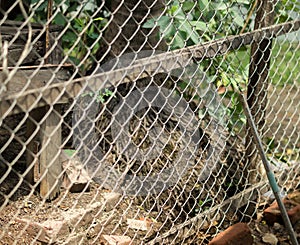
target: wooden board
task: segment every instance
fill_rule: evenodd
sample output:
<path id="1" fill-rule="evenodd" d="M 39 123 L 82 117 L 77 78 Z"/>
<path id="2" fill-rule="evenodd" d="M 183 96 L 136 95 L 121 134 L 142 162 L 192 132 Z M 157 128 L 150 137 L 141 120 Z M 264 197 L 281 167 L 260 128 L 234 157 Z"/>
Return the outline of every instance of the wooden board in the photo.
<path id="1" fill-rule="evenodd" d="M 61 106 L 57 105 L 47 113 L 46 118 L 42 123 L 40 132 L 41 144 L 42 147 L 39 161 L 40 167 L 40 174 L 41 178 L 40 187 L 40 196 L 48 200 L 52 200 L 59 196 L 62 178 L 61 174 L 62 172 L 62 166 L 60 157 L 61 153 L 60 151 L 61 145 L 61 124 L 60 107 Z"/>
<path id="2" fill-rule="evenodd" d="M 8 52 L 9 54 L 7 58 L 8 64 L 10 66 L 15 66 L 19 59 L 24 49 L 26 43 L 29 39 L 29 25 L 22 22 L 14 21 L 6 21 L 0 25 L 1 42 L 7 41 L 9 45 L 8 46 Z M 39 60 L 44 58 L 45 50 L 45 43 L 46 27 L 40 24 L 30 23 L 31 31 L 31 51 L 27 54 L 25 58 L 22 62 L 22 65 L 29 64 L 33 64 Z M 56 39 L 57 35 L 62 28 L 62 27 L 50 25 L 49 28 L 52 45 L 54 41 Z M 61 43 L 58 39 L 56 46 L 52 51 L 60 50 Z M 48 55 L 52 57 L 52 52 Z M 55 62 L 56 64 L 59 60 Z"/>
<path id="3" fill-rule="evenodd" d="M 0 100 L 0 115 L 3 117 L 13 114 L 30 111 L 36 108 L 48 105 L 52 105 L 56 102 L 61 103 L 66 103 L 70 97 L 68 94 L 63 92 L 59 90 L 53 90 L 49 91 L 50 93 L 45 92 L 32 94 L 27 97 L 23 97 L 24 92 L 29 90 L 34 89 L 45 87 L 51 84 L 55 84 L 63 82 L 69 78 L 69 74 L 67 70 L 63 69 L 56 71 L 53 69 L 43 69 L 38 71 L 34 70 L 18 70 L 14 76 L 10 79 L 8 81 L 6 85 L 0 84 L 5 87 L 5 92 L 0 94 L 0 98 L 6 97 L 10 97 L 12 95 L 20 95 L 18 99 L 4 99 Z M 0 75 L 1 78 L 1 72 Z"/>

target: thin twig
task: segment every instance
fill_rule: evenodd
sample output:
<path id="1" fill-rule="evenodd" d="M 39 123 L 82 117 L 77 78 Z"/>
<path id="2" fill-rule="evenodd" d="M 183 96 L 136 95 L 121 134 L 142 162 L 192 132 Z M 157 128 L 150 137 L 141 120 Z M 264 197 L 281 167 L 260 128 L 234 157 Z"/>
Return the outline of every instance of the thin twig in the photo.
<path id="1" fill-rule="evenodd" d="M 253 15 L 253 13 L 257 5 L 258 0 L 255 0 L 255 1 L 252 6 L 250 10 L 251 11 L 249 11 L 243 26 L 240 32 L 239 31 L 239 35 L 244 33 L 245 30 L 248 25 L 252 15 Z M 224 55 L 224 60 L 226 60 L 229 54 L 229 52 Z"/>
<path id="2" fill-rule="evenodd" d="M 257 5 L 258 1 L 259 0 L 255 0 L 255 1 L 252 6 L 248 14 L 244 24 L 239 34 L 245 33 L 244 32 L 249 23 L 251 16 L 252 16 L 255 9 Z"/>
<path id="3" fill-rule="evenodd" d="M 6 41 L 5 40 L 2 47 L 2 40 L 0 40 L 1 44 L 2 60 L 3 69 L 1 70 L 3 71 L 2 74 L 1 79 L 2 77 L 1 83 L 0 94 L 7 91 L 7 89 L 4 82 L 5 81 L 7 80 L 9 74 L 8 69 L 8 63 L 7 59 L 8 53 L 8 42 Z"/>
<path id="4" fill-rule="evenodd" d="M 47 17 L 46 32 L 45 49 L 45 51 L 46 55 L 49 50 L 50 46 L 50 26 L 51 22 L 50 20 L 52 16 L 53 6 L 53 0 L 48 0 L 47 11 Z M 49 56 L 48 55 L 45 59 L 45 63 L 47 64 L 49 60 Z"/>

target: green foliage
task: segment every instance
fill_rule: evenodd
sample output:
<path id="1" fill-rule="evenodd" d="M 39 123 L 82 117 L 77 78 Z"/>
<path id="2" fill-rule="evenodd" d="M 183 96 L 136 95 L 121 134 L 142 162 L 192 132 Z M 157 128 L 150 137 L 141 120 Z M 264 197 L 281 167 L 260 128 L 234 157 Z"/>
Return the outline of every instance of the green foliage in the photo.
<path id="1" fill-rule="evenodd" d="M 213 1 L 204 0 L 192 1 L 191 0 L 182 2 L 177 0 L 174 0 L 168 10 L 166 14 L 157 18 L 151 19 L 142 26 L 145 28 L 152 28 L 155 26 L 160 26 L 160 35 L 167 40 L 172 49 L 176 49 L 206 41 L 210 41 L 215 38 L 236 34 L 237 34 L 244 24 L 244 17 L 243 13 L 247 13 L 250 3 L 248 0 L 244 0 L 230 1 L 232 0 L 223 1 L 219 0 Z"/>
<path id="2" fill-rule="evenodd" d="M 182 1 L 174 0 L 168 10 L 166 14 L 155 19 L 150 20 L 144 24 L 143 28 L 152 28 L 159 25 L 160 31 L 160 36 L 166 40 L 172 49 L 176 49 L 209 41 L 230 35 L 234 35 L 239 33 L 244 25 L 244 20 L 251 5 L 250 1 L 246 0 L 238 0 L 234 1 L 230 0 L 224 1 L 219 0 L 211 1 L 206 0 L 190 1 Z M 227 92 L 222 96 L 227 98 L 230 102 L 225 108 L 228 120 L 225 124 L 234 131 L 239 129 L 244 125 L 246 121 L 241 104 L 238 98 L 240 88 L 245 87 L 247 80 L 247 66 L 243 66 L 235 67 L 234 56 L 229 55 L 225 58 L 219 56 L 209 60 L 202 60 L 199 66 L 199 72 L 205 72 L 209 80 L 214 82 L 219 87 L 226 87 Z M 216 112 L 210 111 L 210 115 L 216 115 L 220 121 L 224 122 L 224 114 Z M 204 112 L 200 109 L 199 114 L 200 118 Z"/>
<path id="3" fill-rule="evenodd" d="M 288 21 L 292 19 L 296 19 L 299 18 L 300 8 L 300 1 L 298 0 L 281 0 L 283 1 L 278 1 L 275 7 L 276 16 L 275 14 L 276 23 L 277 22 L 281 23 L 287 21 Z"/>
<path id="4" fill-rule="evenodd" d="M 254 1 L 250 0 L 216 0 L 212 1 L 208 0 L 174 0 L 169 3 L 167 12 L 159 17 L 148 20 L 143 26 L 145 28 L 152 28 L 158 26 L 160 38 L 164 38 L 167 42 L 172 50 L 209 41 L 231 35 L 238 34 L 244 26 L 246 17 Z M 73 63 L 79 67 L 83 75 L 92 65 L 95 61 L 94 57 L 101 44 L 101 31 L 106 24 L 109 13 L 102 10 L 97 13 L 98 7 L 104 3 L 100 0 L 87 0 L 83 2 L 76 0 L 66 0 L 62 2 L 59 0 L 54 0 L 53 17 L 53 23 L 68 28 L 62 38 L 62 45 L 65 53 Z M 230 101 L 229 105 L 226 105 L 226 112 L 228 120 L 227 125 L 234 131 L 240 129 L 245 122 L 245 117 L 242 112 L 242 107 L 238 99 L 239 87 L 245 87 L 247 82 L 249 55 L 249 50 L 242 48 L 240 50 L 230 53 L 224 57 L 219 56 L 209 60 L 203 60 L 199 65 L 200 70 L 206 74 L 209 80 L 214 82 L 217 87 L 226 88 L 226 92 L 221 95 Z M 276 5 L 276 22 L 282 22 L 291 19 L 300 10 L 299 1 L 294 0 L 279 1 Z M 34 12 L 32 22 L 46 23 L 47 1 L 31 0 L 25 0 L 25 4 Z M 282 65 L 274 73 L 271 69 L 271 76 L 282 83 L 296 80 L 297 78 L 290 75 L 290 72 L 286 72 L 286 67 L 282 61 Z M 299 52 L 295 53 L 288 51 L 291 46 L 286 49 L 283 47 L 273 50 L 275 59 L 290 60 L 290 59 L 299 60 Z M 253 17 L 245 30 L 246 32 L 253 21 Z M 186 87 L 189 83 L 184 81 L 182 87 Z M 100 95 L 99 102 L 103 100 Z M 202 111 L 199 111 L 199 116 L 201 116 Z M 224 120 L 222 115 L 220 119 Z"/>
<path id="5" fill-rule="evenodd" d="M 274 40 L 273 43 L 271 58 L 270 76 L 270 82 L 277 86 L 283 86 L 286 84 L 291 84 L 300 83 L 298 70 L 300 57 L 300 51 L 298 42 L 293 42 L 286 39 L 280 39 L 278 40 Z M 241 66 L 246 68 L 246 72 L 245 76 L 248 76 L 248 69 L 250 57 L 250 49 L 248 48 L 235 53 L 230 54 L 233 56 L 232 65 L 236 70 L 239 70 Z"/>
<path id="6" fill-rule="evenodd" d="M 92 65 L 95 62 L 94 57 L 100 46 L 100 39 L 101 41 L 100 31 L 107 23 L 107 18 L 109 14 L 107 12 L 101 11 L 95 16 L 94 12 L 97 12 L 99 3 L 95 0 L 88 0 L 84 2 L 84 4 L 76 0 L 66 0 L 62 2 L 58 0 L 54 0 L 53 13 L 53 19 L 52 23 L 67 28 L 67 31 L 63 34 L 62 41 L 62 46 L 65 53 L 74 64 L 80 67 L 81 74 L 84 74 Z M 35 13 L 32 20 L 34 22 L 45 23 L 47 19 L 47 1 L 28 0 L 30 8 Z"/>
<path id="7" fill-rule="evenodd" d="M 208 199 L 202 200 L 200 199 L 197 204 L 195 209 L 194 210 L 194 211 L 196 214 L 204 211 L 209 209 L 211 205 L 213 200 L 210 198 L 206 198 Z"/>
<path id="8" fill-rule="evenodd" d="M 274 42 L 272 52 L 271 66 L 270 75 L 271 80 L 274 85 L 278 85 L 283 86 L 286 84 L 293 84 L 297 83 L 300 84 L 299 74 L 300 54 L 299 43 L 295 42 L 283 41 L 282 40 Z"/>
<path id="9" fill-rule="evenodd" d="M 72 149 L 64 149 L 63 152 L 69 157 L 73 157 L 73 156 L 76 152 L 76 150 Z"/>
<path id="10" fill-rule="evenodd" d="M 82 94 L 82 97 L 86 97 L 87 96 L 91 97 L 95 97 L 97 103 L 103 103 L 107 100 L 105 99 L 108 98 L 112 96 L 114 97 L 113 92 L 108 89 L 105 89 L 104 92 L 100 91 L 99 91 L 96 93 L 92 91 L 87 92 Z"/>
<path id="11" fill-rule="evenodd" d="M 166 14 L 154 19 L 150 20 L 144 24 L 143 28 L 151 28 L 158 26 L 160 30 L 160 36 L 166 40 L 172 50 L 209 41 L 231 35 L 235 35 L 239 33 L 244 26 L 246 17 L 251 8 L 254 1 L 246 0 L 227 0 L 223 1 L 219 0 L 209 1 L 210 0 L 187 1 L 173 0 Z M 228 127 L 232 132 L 239 131 L 246 121 L 240 100 L 238 99 L 240 90 L 246 87 L 247 83 L 249 65 L 250 57 L 248 48 L 244 47 L 238 50 L 231 52 L 224 57 L 220 56 L 207 60 L 200 61 L 199 72 L 205 72 L 209 80 L 214 82 L 217 87 L 226 88 L 226 92 L 221 95 L 231 103 L 226 104 L 227 123 Z M 279 80 L 281 83 L 296 80 L 287 69 L 283 61 L 291 58 L 297 62 L 298 54 L 293 52 L 288 52 L 284 45 L 279 50 L 277 45 L 273 51 L 273 59 L 282 59 L 282 65 L 278 68 L 276 72 L 272 69 L 270 75 L 277 73 L 274 80 Z M 296 16 L 300 9 L 300 2 L 296 0 L 279 1 L 276 5 L 275 14 L 276 22 L 283 22 L 291 19 Z M 252 16 L 244 31 L 249 30 L 249 26 L 253 25 L 254 16 Z M 219 120 L 223 122 L 223 114 L 219 114 Z M 203 110 L 199 110 L 199 117 L 203 116 Z M 284 77 L 284 79 L 278 77 L 278 72 L 281 77 Z M 184 82 L 186 87 L 189 82 Z M 293 44 L 289 48 L 293 48 Z"/>

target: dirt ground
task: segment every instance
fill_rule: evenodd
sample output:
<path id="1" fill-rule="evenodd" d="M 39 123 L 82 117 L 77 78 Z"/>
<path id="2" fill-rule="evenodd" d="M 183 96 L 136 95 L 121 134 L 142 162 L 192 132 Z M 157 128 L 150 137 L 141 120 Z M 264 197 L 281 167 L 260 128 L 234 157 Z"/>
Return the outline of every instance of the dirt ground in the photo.
<path id="1" fill-rule="evenodd" d="M 42 223 L 48 220 L 60 220 L 62 214 L 74 209 L 86 209 L 96 202 L 103 201 L 103 195 L 106 191 L 99 191 L 97 184 L 92 184 L 89 192 L 79 193 L 71 193 L 63 192 L 59 198 L 52 202 L 47 202 L 43 203 L 37 195 L 31 195 L 28 199 L 29 190 L 23 185 L 15 194 L 16 200 L 12 201 L 0 211 L 0 225 L 1 229 L 0 236 L 1 236 L 0 245 L 19 244 L 46 244 L 39 241 L 34 241 L 34 237 L 31 232 L 23 231 L 24 227 L 18 220 L 20 218 Z M 102 210 L 101 213 L 94 214 L 94 222 L 78 227 L 71 235 L 83 233 L 85 236 L 81 244 L 107 244 L 99 234 L 104 234 L 125 235 L 135 239 L 132 244 L 141 244 L 140 239 L 152 236 L 158 232 L 164 233 L 166 230 L 161 228 L 164 224 L 163 219 L 156 220 L 150 231 L 138 231 L 133 229 L 129 229 L 126 220 L 130 218 L 138 219 L 142 217 L 150 218 L 148 211 L 139 206 L 132 205 L 130 198 L 125 198 L 111 210 Z M 252 232 L 254 240 L 254 244 L 264 245 L 269 243 L 262 241 L 266 234 L 273 234 L 279 242 L 276 244 L 285 245 L 290 244 L 287 232 L 282 224 L 276 223 L 270 227 L 263 218 L 263 210 L 270 205 L 271 201 L 260 199 L 260 203 L 256 203 L 257 199 L 253 201 L 254 205 L 252 209 L 248 207 L 247 213 L 242 219 L 238 212 L 233 215 L 227 215 L 222 221 L 214 221 L 208 228 L 195 232 L 195 234 L 191 239 L 187 239 L 183 244 L 207 244 L 213 237 L 217 233 L 225 229 L 232 224 L 240 221 L 247 222 Z M 293 226 L 300 240 L 300 221 Z M 158 213 L 151 213 L 152 217 L 157 217 Z M 299 175 L 295 182 L 300 182 L 300 177 Z M 52 244 L 64 244 L 60 238 L 60 242 Z M 76 244 L 74 243 L 65 243 L 68 244 Z M 241 208 L 239 212 L 243 212 Z"/>
<path id="2" fill-rule="evenodd" d="M 19 177 L 13 173 L 0 184 L 0 193 L 8 194 L 15 193 L 9 197 L 9 203 L 4 203 L 8 200 L 0 196 L 0 244 L 6 245 L 13 244 L 42 244 L 41 242 L 33 240 L 32 236 L 26 232 L 21 232 L 23 227 L 15 218 L 29 219 L 36 222 L 43 222 L 49 219 L 57 219 L 61 218 L 62 213 L 75 208 L 81 208 L 86 209 L 94 203 L 103 201 L 103 193 L 108 191 L 99 190 L 97 183 L 91 184 L 90 191 L 81 193 L 70 193 L 65 191 L 55 200 L 51 202 L 42 202 L 36 193 L 32 193 L 30 187 L 22 183 L 18 189 L 14 188 L 19 185 Z M 285 153 L 291 155 L 299 161 L 300 137 L 300 97 L 299 88 L 289 86 L 282 89 L 275 89 L 271 86 L 269 95 L 270 99 L 268 106 L 266 137 L 274 138 L 274 152 L 278 151 L 283 149 Z M 164 225 L 164 216 L 154 222 L 155 223 L 150 231 L 143 231 L 137 232 L 128 228 L 128 226 L 126 222 L 127 218 L 149 218 L 148 211 L 139 206 L 132 205 L 133 201 L 129 198 L 125 198 L 111 211 L 105 211 L 96 215 L 93 223 L 79 228 L 76 232 L 82 232 L 86 234 L 85 241 L 81 244 L 104 244 L 104 241 L 97 235 L 102 234 L 116 234 L 120 235 L 125 234 L 134 238 L 135 241 L 145 237 L 150 237 L 157 232 L 162 232 L 160 227 Z M 245 222 L 248 222 L 255 240 L 255 244 L 271 244 L 263 242 L 262 238 L 268 233 L 274 234 L 278 240 L 278 244 L 282 245 L 289 244 L 287 233 L 282 225 L 268 226 L 262 217 L 262 213 L 265 208 L 270 205 L 270 201 L 261 201 L 255 205 L 256 212 L 249 215 Z M 198 231 L 195 235 L 194 240 L 191 244 L 207 244 L 217 232 L 225 229 L 231 223 L 237 222 L 241 217 L 237 215 L 222 223 L 221 227 L 217 223 L 211 226 L 209 230 Z M 298 173 L 294 176 L 295 189 L 299 188 L 300 178 Z M 300 225 L 298 221 L 294 228 L 299 238 L 300 234 Z M 159 217 L 159 214 L 153 212 L 150 218 Z M 140 244 L 137 241 L 133 244 Z"/>

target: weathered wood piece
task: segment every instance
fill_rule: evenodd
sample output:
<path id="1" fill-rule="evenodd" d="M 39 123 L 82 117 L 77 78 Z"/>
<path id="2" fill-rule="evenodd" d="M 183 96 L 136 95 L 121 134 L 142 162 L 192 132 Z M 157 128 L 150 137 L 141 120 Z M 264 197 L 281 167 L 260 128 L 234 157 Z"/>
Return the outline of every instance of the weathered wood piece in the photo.
<path id="1" fill-rule="evenodd" d="M 61 182 L 62 166 L 60 157 L 61 137 L 61 117 L 59 111 L 59 107 L 55 106 L 51 108 L 46 115 L 46 119 L 42 121 L 40 133 L 41 143 L 41 150 L 39 163 L 40 165 L 40 174 L 41 178 L 40 189 L 40 193 L 41 197 L 50 200 L 52 200 L 58 196 L 60 192 Z"/>
<path id="2" fill-rule="evenodd" d="M 6 21 L 0 26 L 0 30 L 1 36 L 2 41 L 8 41 L 10 44 L 8 48 L 9 56 L 7 57 L 9 66 L 14 66 L 18 61 L 24 49 L 25 44 L 28 39 L 28 26 L 22 22 L 12 21 Z M 27 64 L 33 64 L 40 59 L 44 57 L 45 31 L 46 31 L 44 26 L 38 24 L 30 23 L 32 30 L 32 35 L 31 39 L 35 41 L 30 44 L 32 44 L 32 48 L 30 52 L 22 62 L 22 65 Z M 53 33 L 60 31 L 62 27 L 56 26 L 50 26 L 49 31 L 50 29 L 51 35 L 56 35 Z"/>
<path id="3" fill-rule="evenodd" d="M 67 70 L 63 69 L 58 70 L 47 68 L 49 69 L 33 70 L 18 70 L 14 76 L 10 80 L 7 85 L 5 94 L 0 94 L 0 97 L 5 96 L 15 95 L 17 94 L 21 96 L 20 99 L 14 100 L 0 100 L 0 116 L 6 115 L 5 116 L 18 113 L 23 112 L 31 111 L 32 109 L 49 105 L 54 104 L 56 100 L 61 103 L 66 103 L 68 100 L 65 95 L 61 100 L 60 94 L 64 94 L 57 90 L 52 91 L 45 97 L 42 96 L 44 92 L 34 94 L 29 100 L 22 98 L 22 94 L 26 91 L 47 86 L 63 82 L 69 78 L 69 74 Z"/>
<path id="4" fill-rule="evenodd" d="M 33 185 L 34 183 L 34 175 L 35 169 L 39 169 L 39 161 L 38 157 L 39 149 L 39 132 L 38 125 L 40 121 L 45 113 L 45 108 L 40 108 L 34 110 L 29 113 L 29 119 L 27 119 L 26 124 L 26 137 L 29 141 L 26 147 L 26 168 L 28 172 L 25 178 L 29 183 Z"/>
<path id="5" fill-rule="evenodd" d="M 282 24 L 275 25 L 259 29 L 246 33 L 240 35 L 227 37 L 214 41 L 201 44 L 171 52 L 167 52 L 139 60 L 135 62 L 130 66 L 85 77 L 68 81 L 46 85 L 32 89 L 28 89 L 21 93 L 0 95 L 1 106 L 0 110 L 0 114 L 11 114 L 22 111 L 26 111 L 31 108 L 43 106 L 47 104 L 64 103 L 69 99 L 77 97 L 81 90 L 87 86 L 95 86 L 99 89 L 107 88 L 131 81 L 151 75 L 161 73 L 167 73 L 174 69 L 186 66 L 191 63 L 193 58 L 200 60 L 214 57 L 218 55 L 222 55 L 232 50 L 236 50 L 255 41 L 257 42 L 264 38 L 273 38 L 283 34 L 299 30 L 300 28 L 300 19 Z M 10 108 L 11 103 L 17 104 L 21 109 L 17 110 Z"/>
<path id="6" fill-rule="evenodd" d="M 54 26 L 48 26 L 31 23 L 26 23 L 14 21 L 7 21 L 0 26 L 0 30 L 2 41 L 9 41 L 8 46 L 7 65 L 12 67 L 9 69 L 4 66 L 2 71 L 5 76 L 2 76 L 2 93 L 0 96 L 12 94 L 20 94 L 29 89 L 34 89 L 67 80 L 69 78 L 68 73 L 59 66 L 46 69 L 42 67 L 35 67 L 29 70 L 27 66 L 32 66 L 40 64 L 41 58 L 54 64 L 60 64 L 63 53 L 60 48 L 60 41 L 58 38 L 58 33 L 62 27 Z M 28 106 L 27 101 L 1 101 L 1 115 L 4 119 L 8 114 L 19 112 L 29 112 L 29 118 L 26 123 L 28 128 L 26 133 L 28 141 L 27 143 L 26 160 L 27 172 L 26 177 L 27 181 L 32 184 L 34 183 L 34 169 L 38 170 L 41 177 L 40 181 L 40 193 L 41 197 L 51 200 L 55 198 L 59 193 L 61 182 L 60 176 L 62 169 L 59 152 L 61 144 L 61 125 L 59 125 L 61 118 L 59 114 L 60 108 L 60 104 L 50 102 L 43 98 L 42 94 L 35 94 L 35 102 L 38 106 L 32 104 Z M 31 40 L 31 50 L 23 61 L 21 65 L 27 65 L 26 70 L 19 66 L 13 67 L 18 63 L 27 41 Z M 46 50 L 45 44 L 46 34 L 47 32 L 48 44 L 52 46 Z M 53 107 L 48 107 L 53 104 L 57 104 Z M 50 113 L 45 107 L 50 108 Z M 7 110 L 2 111 L 3 107 Z M 28 35 L 31 35 L 29 39 Z"/>

